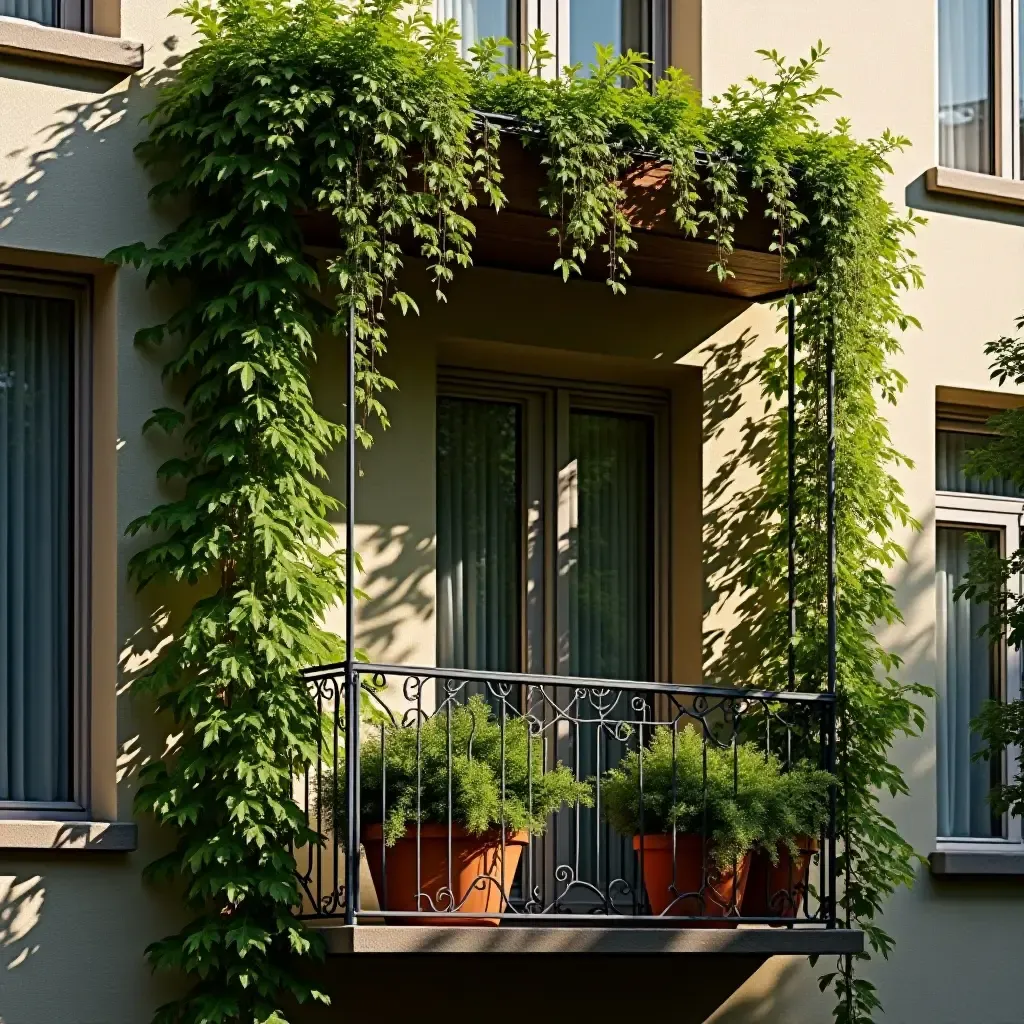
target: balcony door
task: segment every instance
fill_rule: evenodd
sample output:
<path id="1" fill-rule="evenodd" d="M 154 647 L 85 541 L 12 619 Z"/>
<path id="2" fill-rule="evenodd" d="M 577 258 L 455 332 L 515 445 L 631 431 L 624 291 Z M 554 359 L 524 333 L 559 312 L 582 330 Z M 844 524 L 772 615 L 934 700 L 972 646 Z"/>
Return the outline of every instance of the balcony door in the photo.
<path id="1" fill-rule="evenodd" d="M 448 667 L 638 681 L 658 678 L 660 588 L 657 569 L 661 535 L 659 463 L 663 452 L 664 399 L 660 394 L 454 375 L 442 377 L 437 409 L 437 664 Z M 582 808 L 545 839 L 547 874 L 563 869 L 562 907 L 582 913 L 615 890 L 631 899 L 635 884 L 632 852 L 599 821 L 595 810 Z M 545 709 L 559 719 L 549 734 L 548 756 L 571 766 L 580 779 L 598 774 L 619 760 L 625 745 L 604 722 L 635 717 L 628 693 L 557 686 L 548 690 L 560 710 Z M 474 689 L 496 702 L 483 683 Z"/>

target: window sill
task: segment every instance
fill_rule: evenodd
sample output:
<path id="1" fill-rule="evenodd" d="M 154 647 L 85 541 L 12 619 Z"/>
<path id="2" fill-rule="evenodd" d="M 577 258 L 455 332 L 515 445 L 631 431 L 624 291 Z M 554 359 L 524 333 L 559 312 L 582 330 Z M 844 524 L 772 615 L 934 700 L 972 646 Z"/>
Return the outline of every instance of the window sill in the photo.
<path id="1" fill-rule="evenodd" d="M 0 54 L 26 59 L 65 64 L 128 75 L 144 66 L 144 52 L 142 44 L 116 37 L 104 36 L 44 26 L 20 19 L 0 16 Z"/>
<path id="2" fill-rule="evenodd" d="M 983 877 L 1024 878 L 1024 850 L 1017 848 L 1009 851 L 977 850 L 950 850 L 933 852 L 929 858 L 931 874 L 938 877 Z"/>
<path id="3" fill-rule="evenodd" d="M 956 196 L 987 202 L 1013 206 L 1024 206 L 1024 181 L 942 167 L 933 167 L 926 172 L 926 187 L 929 192 Z"/>
<path id="4" fill-rule="evenodd" d="M 106 822 L 21 819 L 0 821 L 0 851 L 17 850 L 29 850 L 119 852 L 128 852 L 137 849 L 137 826 L 132 822 Z"/>

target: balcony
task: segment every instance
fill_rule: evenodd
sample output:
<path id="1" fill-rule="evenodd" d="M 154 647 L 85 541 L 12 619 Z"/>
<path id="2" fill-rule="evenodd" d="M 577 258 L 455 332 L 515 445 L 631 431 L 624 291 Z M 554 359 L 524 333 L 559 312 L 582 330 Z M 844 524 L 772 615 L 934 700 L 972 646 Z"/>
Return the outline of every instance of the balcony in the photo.
<path id="1" fill-rule="evenodd" d="M 325 847 L 296 850 L 304 903 L 301 915 L 325 930 L 332 952 L 730 952 L 757 955 L 859 952 L 863 936 L 836 927 L 835 793 L 823 772 L 834 763 L 834 696 L 827 693 L 780 693 L 740 689 L 374 665 L 357 665 L 351 692 L 346 690 L 343 664 L 312 669 L 306 674 L 323 725 L 316 762 L 302 782 L 301 799 L 312 825 L 328 839 Z M 772 816 L 786 791 L 807 797 L 794 810 L 815 819 L 814 834 L 756 834 L 758 817 Z M 358 685 L 362 713 L 347 734 L 345 707 Z M 359 847 L 363 865 L 346 861 L 345 849 Z"/>

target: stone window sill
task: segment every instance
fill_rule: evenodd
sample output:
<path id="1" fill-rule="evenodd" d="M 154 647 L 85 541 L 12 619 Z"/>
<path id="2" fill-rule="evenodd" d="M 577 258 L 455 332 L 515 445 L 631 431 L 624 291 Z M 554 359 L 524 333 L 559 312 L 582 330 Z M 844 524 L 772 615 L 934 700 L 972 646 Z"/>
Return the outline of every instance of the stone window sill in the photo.
<path id="1" fill-rule="evenodd" d="M 143 68 L 144 54 L 142 44 L 117 37 L 104 36 L 44 26 L 20 19 L 0 16 L 0 55 L 69 65 L 127 75 Z"/>
<path id="2" fill-rule="evenodd" d="M 965 849 L 938 851 L 932 853 L 929 858 L 931 874 L 940 877 L 963 877 L 1024 878 L 1024 851 L 1017 849 L 1010 851 L 976 850 Z"/>
<path id="3" fill-rule="evenodd" d="M 1024 206 L 1024 181 L 942 167 L 933 167 L 926 172 L 926 187 L 929 192 L 955 196 L 986 202 L 1014 206 Z"/>
<path id="4" fill-rule="evenodd" d="M 132 822 L 104 822 L 59 820 L 15 819 L 0 821 L 0 851 L 46 850 L 55 852 L 72 851 L 128 852 L 137 849 L 137 826 Z"/>

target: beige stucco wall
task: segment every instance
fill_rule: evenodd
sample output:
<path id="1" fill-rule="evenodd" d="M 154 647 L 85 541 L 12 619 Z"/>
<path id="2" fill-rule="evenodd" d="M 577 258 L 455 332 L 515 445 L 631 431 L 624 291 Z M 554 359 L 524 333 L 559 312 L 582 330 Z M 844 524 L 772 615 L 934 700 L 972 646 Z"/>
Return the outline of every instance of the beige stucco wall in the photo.
<path id="1" fill-rule="evenodd" d="M 0 264 L 48 263 L 97 275 L 97 538 L 94 688 L 94 808 L 96 816 L 129 818 L 135 768 L 162 741 L 142 707 L 131 702 L 117 663 L 137 664 L 161 634 L 161 595 L 138 598 L 123 583 L 125 563 L 135 544 L 122 538 L 124 525 L 160 497 L 153 473 L 163 452 L 139 431 L 152 406 L 163 403 L 158 360 L 133 348 L 134 330 L 161 318 L 161 298 L 148 295 L 134 272 L 103 273 L 96 262 L 114 245 L 159 234 L 164 227 L 144 198 L 149 181 L 130 153 L 151 97 L 139 82 L 35 63 L 6 61 L 0 67 Z M 895 443 L 917 466 L 900 472 L 922 532 L 903 537 L 912 560 L 892 574 L 907 623 L 884 637 L 906 660 L 905 676 L 933 684 L 933 418 L 936 386 L 988 388 L 983 344 L 1008 328 L 1023 305 L 1024 217 L 964 201 L 931 201 L 922 188 L 922 173 L 935 163 L 935 0 L 866 1 L 856 6 L 834 0 L 688 0 L 677 7 L 701 33 L 678 43 L 708 95 L 760 67 L 754 50 L 770 46 L 797 57 L 820 37 L 833 47 L 825 77 L 844 94 L 832 109 L 850 116 L 860 136 L 890 127 L 913 138 L 916 148 L 895 158 L 890 198 L 899 207 L 910 201 L 930 215 L 917 247 L 927 274 L 927 289 L 907 300 L 924 329 L 910 336 L 899 364 L 911 384 L 890 416 Z M 714 301 L 633 289 L 618 301 L 597 285 L 562 286 L 555 280 L 477 270 L 460 278 L 446 308 L 425 303 L 423 318 L 395 323 L 389 367 L 402 389 L 388 400 L 393 426 L 362 459 L 358 544 L 367 563 L 364 584 L 372 599 L 360 609 L 360 637 L 375 658 L 420 663 L 433 661 L 433 430 L 435 370 L 438 360 L 517 361 L 534 373 L 573 364 L 584 377 L 618 374 L 646 383 L 653 366 L 701 363 L 693 344 L 711 333 L 722 345 L 771 337 L 775 314 Z M 138 853 L 0 853 L 0 1023 L 15 1024 L 138 1024 L 167 992 L 141 960 L 142 947 L 176 924 L 174 902 L 142 884 L 139 872 L 159 845 L 145 823 Z M 898 946 L 893 962 L 873 969 L 893 1024 L 1005 1024 L 1022 1019 L 1016 966 L 1021 950 L 1022 891 L 994 884 L 933 882 L 923 870 L 913 892 L 898 895 L 886 916 Z M 762 968 L 715 1020 L 819 1024 L 829 1013 L 804 962 L 775 961 Z M 914 792 L 891 808 L 901 828 L 924 854 L 934 845 L 934 734 L 930 723 L 923 737 L 898 748 Z M 185 44 L 186 28 L 167 18 L 170 2 L 123 0 L 122 33 L 146 45 L 148 70 L 163 66 Z M 677 593 L 680 635 L 672 674 L 684 679 L 699 662 L 698 594 Z M 339 351 L 325 345 L 316 390 L 324 408 L 338 416 L 342 365 Z M 704 481 L 709 488 L 731 442 L 727 435 L 704 447 Z M 698 523 L 680 512 L 680 537 L 695 536 Z M 335 459 L 329 468 L 340 485 L 342 465 Z M 62 265 L 52 253 L 76 258 Z"/>

